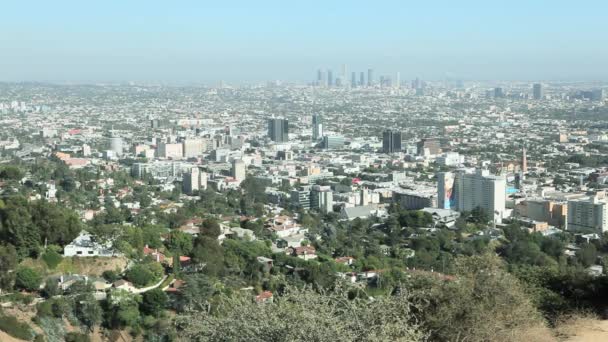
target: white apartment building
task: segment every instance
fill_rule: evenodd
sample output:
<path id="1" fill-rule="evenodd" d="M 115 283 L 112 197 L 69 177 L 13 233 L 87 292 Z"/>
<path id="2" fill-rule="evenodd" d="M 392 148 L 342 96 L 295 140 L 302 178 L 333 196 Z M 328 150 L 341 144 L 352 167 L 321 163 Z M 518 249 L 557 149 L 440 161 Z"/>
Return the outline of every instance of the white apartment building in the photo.
<path id="1" fill-rule="evenodd" d="M 605 200 L 601 200 L 596 196 L 590 198 L 586 198 L 568 201 L 567 228 L 568 230 L 577 231 L 594 231 L 600 234 L 608 230 L 608 224 L 607 220 L 608 216 L 608 204 Z"/>
<path id="2" fill-rule="evenodd" d="M 460 212 L 465 211 L 471 211 L 478 207 L 482 208 L 489 214 L 493 216 L 495 222 L 499 222 L 505 217 L 506 187 L 506 177 L 490 175 L 489 171 L 479 169 L 474 173 L 469 173 L 464 171 L 460 171 L 454 174 L 450 172 L 438 173 L 438 207 L 444 209 L 453 209 Z"/>

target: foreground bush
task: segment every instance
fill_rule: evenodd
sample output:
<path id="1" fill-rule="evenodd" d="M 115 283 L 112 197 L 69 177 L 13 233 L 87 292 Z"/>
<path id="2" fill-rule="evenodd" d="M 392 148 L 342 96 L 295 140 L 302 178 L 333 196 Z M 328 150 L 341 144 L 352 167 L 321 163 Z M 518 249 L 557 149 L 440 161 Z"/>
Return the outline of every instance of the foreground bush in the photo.
<path id="1" fill-rule="evenodd" d="M 408 296 L 404 293 L 388 298 L 349 300 L 347 294 L 342 291 L 331 293 L 318 293 L 309 289 L 300 290 L 292 288 L 279 298 L 275 298 L 274 302 L 255 303 L 250 296 L 221 297 L 218 305 L 212 313 L 202 312 L 191 312 L 177 318 L 178 335 L 182 341 L 352 341 L 420 341 L 426 338 L 412 315 Z"/>
<path id="2" fill-rule="evenodd" d="M 35 336 L 28 324 L 19 321 L 14 317 L 10 316 L 6 316 L 0 313 L 0 330 L 4 331 L 9 335 L 16 338 L 24 340 L 30 340 Z"/>

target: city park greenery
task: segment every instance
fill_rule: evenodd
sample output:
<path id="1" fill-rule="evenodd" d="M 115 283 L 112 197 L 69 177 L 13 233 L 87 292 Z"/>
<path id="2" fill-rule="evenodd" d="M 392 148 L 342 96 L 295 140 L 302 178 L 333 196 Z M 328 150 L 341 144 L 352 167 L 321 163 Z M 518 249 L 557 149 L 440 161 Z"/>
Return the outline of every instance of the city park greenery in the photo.
<path id="1" fill-rule="evenodd" d="M 169 212 L 150 199 L 159 198 L 166 204 L 180 199 L 180 191 L 165 192 L 150 178 L 138 184 L 125 173 L 105 174 L 70 170 L 51 162 L 41 165 L 4 167 L 0 179 L 15 191 L 4 191 L 0 204 L 0 289 L 13 302 L 30 303 L 33 296 L 41 295 L 35 321 L 49 337 L 64 318 L 80 328 L 84 336 L 73 334 L 68 339 L 79 340 L 99 325 L 108 331 L 125 329 L 148 340 L 252 341 L 313 339 L 318 340 L 438 340 L 509 341 L 555 323 L 560 316 L 588 310 L 601 315 L 608 306 L 608 276 L 591 276 L 586 268 L 598 263 L 608 267 L 608 236 L 582 244 L 574 257 L 565 255 L 566 246 L 574 242 L 574 235 L 564 232 L 550 236 L 533 233 L 515 223 L 497 228 L 501 234 L 491 235 L 490 215 L 479 209 L 461 215 L 452 229 L 434 225 L 430 214 L 390 206 L 388 217 L 343 221 L 334 213 L 326 215 L 287 207 L 283 213 L 293 215 L 309 231 L 307 243 L 315 247 L 319 258 L 307 261 L 282 253 L 273 253 L 270 242 L 275 237 L 263 224 L 267 214 L 265 184 L 249 177 L 240 189 L 219 193 L 207 189 Z M 110 270 L 97 275 L 111 282 L 124 278 L 141 288 L 158 282 L 166 272 L 185 283 L 178 294 L 167 294 L 159 288 L 139 295 L 112 288 L 105 300 L 95 300 L 91 283 L 79 282 L 62 291 L 49 276 L 61 261 L 61 249 L 85 229 L 104 241 L 114 242 L 114 247 L 132 260 L 126 272 Z M 205 265 L 193 271 L 160 264 L 141 254 L 146 245 L 172 257 L 189 255 L 195 265 Z M 108 195 L 100 202 L 94 182 L 103 177 L 116 179 L 108 194 L 129 186 L 134 192 L 117 205 Z M 229 217 L 229 225 L 250 229 L 259 239 L 227 239 L 219 244 L 220 218 Z M 42 191 L 41 180 L 59 179 L 58 203 L 27 199 L 35 190 Z M 0 329 L 17 337 L 35 336 L 28 322 L 8 327 L 14 318 L 0 312 Z M 176 229 L 194 217 L 202 220 L 201 231 L 196 238 Z M 372 272 L 378 273 L 360 286 L 349 283 L 340 274 Z M 88 206 L 104 209 L 91 221 L 83 223 L 75 211 Z M 272 302 L 258 303 L 251 298 L 265 290 L 274 293 Z M 142 207 L 137 216 L 125 207 L 125 201 L 139 201 Z M 337 256 L 353 256 L 355 262 L 349 266 L 334 261 Z M 41 259 L 44 269 L 28 267 L 26 260 Z M 260 256 L 274 260 L 271 268 L 257 261 Z M 21 181 L 27 173 L 30 180 Z"/>

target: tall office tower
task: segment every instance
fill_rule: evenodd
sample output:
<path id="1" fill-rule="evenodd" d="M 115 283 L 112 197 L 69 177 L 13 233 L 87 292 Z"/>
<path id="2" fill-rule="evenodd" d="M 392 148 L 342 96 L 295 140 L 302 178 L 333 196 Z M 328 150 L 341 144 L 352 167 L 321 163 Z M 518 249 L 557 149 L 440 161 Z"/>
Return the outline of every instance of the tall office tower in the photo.
<path id="1" fill-rule="evenodd" d="M 521 170 L 522 174 L 528 173 L 527 172 L 527 160 L 526 149 L 525 144 L 522 149 L 522 153 Z"/>
<path id="2" fill-rule="evenodd" d="M 385 76 L 381 75 L 379 80 L 379 84 L 381 88 L 385 86 Z"/>
<path id="3" fill-rule="evenodd" d="M 542 84 L 538 83 L 534 83 L 536 84 L 533 84 L 533 97 L 535 100 L 539 100 L 543 99 L 544 95 L 544 90 Z"/>
<path id="4" fill-rule="evenodd" d="M 368 77 L 367 84 L 368 86 L 372 86 L 374 81 L 373 70 L 374 69 L 368 69 Z"/>
<path id="5" fill-rule="evenodd" d="M 322 85 L 323 83 L 323 73 L 322 69 L 318 69 L 317 74 L 317 85 Z"/>
<path id="6" fill-rule="evenodd" d="M 192 194 L 200 189 L 200 172 L 198 167 L 192 167 L 189 171 L 184 173 L 182 177 L 183 192 L 187 194 Z"/>
<path id="7" fill-rule="evenodd" d="M 421 89 L 422 87 L 422 86 L 421 82 L 419 78 L 416 78 L 416 79 L 412 81 L 412 88 L 415 89 Z"/>
<path id="8" fill-rule="evenodd" d="M 591 94 L 590 99 L 593 101 L 602 101 L 604 96 L 604 92 L 603 89 L 595 89 L 591 91 Z"/>
<path id="9" fill-rule="evenodd" d="M 401 151 L 402 146 L 401 145 L 402 140 L 401 133 L 402 132 L 398 132 L 390 130 L 385 130 L 383 133 L 383 153 L 393 153 Z"/>
<path id="10" fill-rule="evenodd" d="M 232 161 L 231 174 L 231 175 L 235 180 L 239 181 L 243 181 L 246 177 L 246 166 L 243 160 L 238 160 L 236 159 Z"/>
<path id="11" fill-rule="evenodd" d="M 450 208 L 461 212 L 466 211 L 471 211 L 476 208 L 482 208 L 492 217 L 494 222 L 500 222 L 505 217 L 506 187 L 506 179 L 501 176 L 496 176 L 490 175 L 488 170 L 482 170 L 478 169 L 475 173 L 467 173 L 463 171 L 457 172 L 455 175 L 449 172 L 438 174 L 438 206 L 441 208 Z"/>
<path id="12" fill-rule="evenodd" d="M 332 70 L 328 70 L 327 73 L 327 86 L 332 88 L 334 80 L 333 79 L 333 74 Z"/>
<path id="13" fill-rule="evenodd" d="M 395 86 L 398 90 L 399 89 L 401 85 L 400 72 L 397 72 L 396 75 L 396 82 Z"/>
<path id="14" fill-rule="evenodd" d="M 334 84 L 337 87 L 342 87 L 342 77 L 336 77 Z"/>
<path id="15" fill-rule="evenodd" d="M 347 66 L 346 64 L 342 64 L 342 69 L 341 78 L 344 80 L 348 79 L 347 78 Z"/>
<path id="16" fill-rule="evenodd" d="M 277 142 L 286 142 L 289 140 L 288 133 L 288 119 L 283 119 L 273 118 L 268 120 L 268 135 L 272 141 Z"/>
<path id="17" fill-rule="evenodd" d="M 497 86 L 494 90 L 494 97 L 497 98 L 504 98 L 505 96 L 503 89 L 504 88 L 498 87 Z"/>
<path id="18" fill-rule="evenodd" d="M 355 88 L 357 87 L 356 72 L 352 72 L 351 75 L 351 88 Z"/>
<path id="19" fill-rule="evenodd" d="M 123 152 L 123 142 L 122 138 L 118 137 L 111 137 L 110 140 L 110 150 L 117 156 L 121 156 Z"/>
<path id="20" fill-rule="evenodd" d="M 312 118 L 312 126 L 313 124 L 312 130 L 312 134 L 313 140 L 317 140 L 321 138 L 323 135 L 323 128 L 322 121 L 320 115 L 315 114 Z"/>
<path id="21" fill-rule="evenodd" d="M 421 141 L 417 143 L 417 154 L 420 155 L 436 155 L 441 153 L 441 149 L 439 140 L 435 139 L 426 138 L 421 140 Z"/>
<path id="22" fill-rule="evenodd" d="M 366 86 L 365 85 L 365 76 L 364 72 L 360 72 L 360 76 L 359 85 L 362 87 Z"/>

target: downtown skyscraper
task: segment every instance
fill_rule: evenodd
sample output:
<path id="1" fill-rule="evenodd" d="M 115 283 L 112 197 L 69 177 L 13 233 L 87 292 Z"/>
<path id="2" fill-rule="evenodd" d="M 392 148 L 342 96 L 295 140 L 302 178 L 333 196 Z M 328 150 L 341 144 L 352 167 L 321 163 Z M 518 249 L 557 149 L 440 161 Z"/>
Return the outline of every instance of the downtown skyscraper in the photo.
<path id="1" fill-rule="evenodd" d="M 268 135 L 271 140 L 275 142 L 286 142 L 289 140 L 288 133 L 288 120 L 286 119 L 272 118 L 268 120 Z"/>
<path id="2" fill-rule="evenodd" d="M 382 149 L 384 153 L 393 153 L 401 151 L 402 147 L 402 137 L 401 132 L 394 131 L 390 130 L 385 130 L 383 133 L 383 149 Z"/>
<path id="3" fill-rule="evenodd" d="M 323 135 L 323 127 L 320 115 L 316 114 L 315 113 L 312 117 L 312 137 L 315 141 L 320 139 Z"/>
<path id="4" fill-rule="evenodd" d="M 537 83 L 533 84 L 533 97 L 535 100 L 539 100 L 543 99 L 544 95 L 544 91 L 543 86 L 541 83 Z"/>

